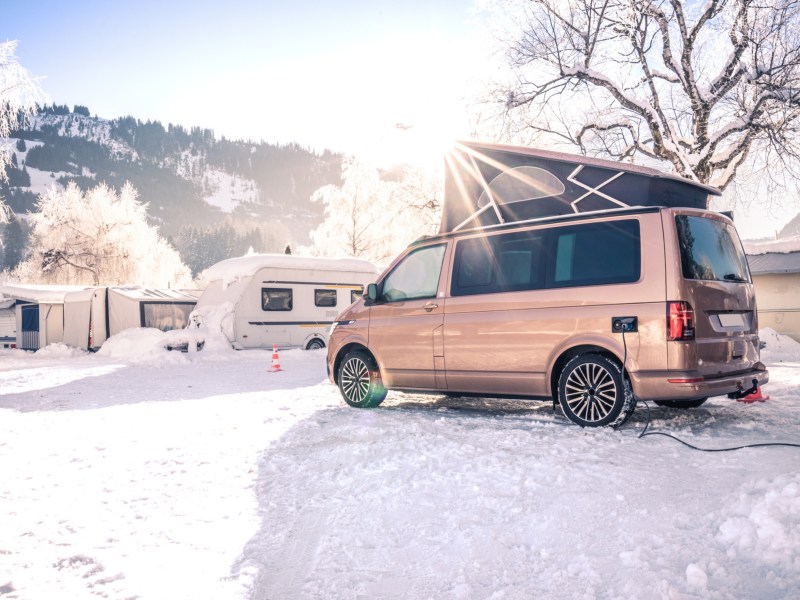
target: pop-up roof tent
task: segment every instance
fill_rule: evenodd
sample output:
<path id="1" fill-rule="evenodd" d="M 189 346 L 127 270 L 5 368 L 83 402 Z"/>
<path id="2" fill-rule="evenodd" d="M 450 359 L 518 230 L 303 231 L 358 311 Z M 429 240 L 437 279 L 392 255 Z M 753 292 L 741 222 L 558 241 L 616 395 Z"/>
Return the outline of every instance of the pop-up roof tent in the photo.
<path id="1" fill-rule="evenodd" d="M 459 142 L 446 157 L 445 200 L 440 233 L 511 222 L 600 210 L 638 206 L 657 206 L 707 208 L 708 195 L 721 195 L 717 189 L 651 168 L 612 161 L 529 148 L 472 142 Z"/>

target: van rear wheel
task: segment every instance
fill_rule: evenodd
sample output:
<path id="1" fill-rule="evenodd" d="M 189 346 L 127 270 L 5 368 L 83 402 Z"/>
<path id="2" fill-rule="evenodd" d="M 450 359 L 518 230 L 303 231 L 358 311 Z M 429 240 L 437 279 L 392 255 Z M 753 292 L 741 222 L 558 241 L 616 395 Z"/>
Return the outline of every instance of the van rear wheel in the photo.
<path id="1" fill-rule="evenodd" d="M 577 356 L 569 361 L 559 377 L 558 390 L 558 399 L 564 414 L 573 422 L 583 427 L 619 426 L 628 420 L 635 408 L 635 402 L 630 386 L 624 379 L 621 367 L 617 362 L 603 355 L 592 353 Z"/>
<path id="2" fill-rule="evenodd" d="M 387 395 L 387 391 L 383 385 L 379 370 L 375 361 L 368 353 L 361 350 L 355 350 L 347 354 L 344 358 L 339 369 L 338 380 L 340 391 L 346 403 L 351 406 L 359 408 L 369 408 L 378 406 Z"/>

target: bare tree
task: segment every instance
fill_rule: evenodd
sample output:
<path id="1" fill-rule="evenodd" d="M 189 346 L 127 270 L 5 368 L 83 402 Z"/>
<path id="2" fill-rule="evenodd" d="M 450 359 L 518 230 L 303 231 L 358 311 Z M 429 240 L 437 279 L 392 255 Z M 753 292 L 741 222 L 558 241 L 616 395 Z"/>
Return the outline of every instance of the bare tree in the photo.
<path id="1" fill-rule="evenodd" d="M 800 114 L 800 2 L 785 0 L 710 0 L 704 3 L 675 0 L 534 0 L 520 3 L 508 56 L 515 75 L 514 83 L 504 87 L 500 98 L 506 117 L 535 133 L 547 133 L 578 147 L 586 154 L 611 156 L 621 160 L 646 158 L 668 162 L 677 174 L 724 190 L 746 163 L 783 161 L 784 172 L 796 173 L 800 148 L 797 119 Z"/>
<path id="2" fill-rule="evenodd" d="M 43 99 L 43 94 L 36 79 L 24 68 L 19 64 L 15 53 L 17 41 L 8 41 L 0 43 L 0 138 L 7 138 L 14 127 L 18 126 L 18 120 L 25 117 L 35 109 L 37 101 Z M 7 144 L 0 142 L 0 179 L 6 179 L 6 167 L 10 162 L 10 150 Z M 0 197 L 0 223 L 8 222 L 9 209 Z"/>

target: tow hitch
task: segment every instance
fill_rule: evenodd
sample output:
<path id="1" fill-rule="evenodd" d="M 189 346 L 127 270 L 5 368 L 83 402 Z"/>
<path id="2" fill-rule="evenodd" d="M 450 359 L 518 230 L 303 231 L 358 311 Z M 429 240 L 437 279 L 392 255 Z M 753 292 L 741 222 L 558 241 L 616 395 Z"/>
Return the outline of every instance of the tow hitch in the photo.
<path id="1" fill-rule="evenodd" d="M 738 390 L 727 395 L 728 399 L 734 399 L 738 400 L 744 398 L 749 395 L 754 394 L 758 391 L 758 380 L 753 378 L 752 383 L 752 387 L 746 390 L 744 390 L 741 383 L 737 383 Z"/>

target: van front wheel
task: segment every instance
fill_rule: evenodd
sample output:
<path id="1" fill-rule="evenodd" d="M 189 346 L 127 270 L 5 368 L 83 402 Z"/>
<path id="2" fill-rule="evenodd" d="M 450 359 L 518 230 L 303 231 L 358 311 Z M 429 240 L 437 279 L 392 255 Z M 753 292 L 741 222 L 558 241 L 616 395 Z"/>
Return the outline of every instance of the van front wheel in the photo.
<path id="1" fill-rule="evenodd" d="M 635 408 L 635 401 L 629 384 L 624 381 L 622 370 L 618 363 L 600 354 L 589 353 L 577 356 L 568 362 L 559 378 L 558 389 L 559 402 L 564 413 L 571 421 L 583 427 L 618 426 L 626 422 Z"/>
<path id="2" fill-rule="evenodd" d="M 379 370 L 373 358 L 367 352 L 356 350 L 347 354 L 341 364 L 338 375 L 339 388 L 346 403 L 351 406 L 359 408 L 369 408 L 378 406 L 388 394 L 383 385 Z"/>

